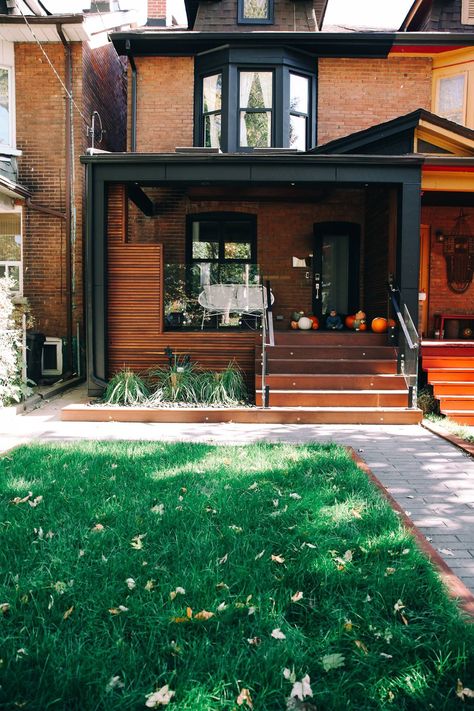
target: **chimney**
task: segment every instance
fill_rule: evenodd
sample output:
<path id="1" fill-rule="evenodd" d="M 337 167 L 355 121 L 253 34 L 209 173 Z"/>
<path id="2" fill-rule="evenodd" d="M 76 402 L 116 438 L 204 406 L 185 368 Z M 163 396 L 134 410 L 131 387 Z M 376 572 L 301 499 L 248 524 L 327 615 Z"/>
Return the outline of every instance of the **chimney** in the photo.
<path id="1" fill-rule="evenodd" d="M 166 14 L 167 10 L 166 5 L 166 0 L 148 0 L 147 25 L 150 26 L 166 26 Z"/>

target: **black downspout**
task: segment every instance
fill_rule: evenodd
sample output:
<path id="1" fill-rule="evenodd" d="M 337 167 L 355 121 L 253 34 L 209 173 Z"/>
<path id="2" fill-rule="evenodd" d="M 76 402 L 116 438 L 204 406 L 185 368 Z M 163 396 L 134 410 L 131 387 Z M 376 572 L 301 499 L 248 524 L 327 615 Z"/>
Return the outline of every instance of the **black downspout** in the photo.
<path id="1" fill-rule="evenodd" d="M 130 53 L 127 55 L 130 62 L 132 73 L 131 100 L 131 151 L 136 153 L 137 141 L 137 69 L 133 55 Z M 130 41 L 126 40 L 126 48 L 127 52 L 130 52 Z"/>
<path id="2" fill-rule="evenodd" d="M 72 327 L 72 252 L 71 248 L 72 234 L 72 149 L 72 77 L 72 52 L 70 43 L 66 39 L 60 24 L 56 25 L 57 32 L 65 49 L 66 60 L 65 65 L 65 82 L 67 91 L 69 95 L 66 104 L 65 126 L 66 130 L 66 150 L 65 154 L 66 170 L 66 188 L 65 203 L 66 225 L 66 338 L 66 344 L 64 377 L 72 376 L 73 370 Z"/>

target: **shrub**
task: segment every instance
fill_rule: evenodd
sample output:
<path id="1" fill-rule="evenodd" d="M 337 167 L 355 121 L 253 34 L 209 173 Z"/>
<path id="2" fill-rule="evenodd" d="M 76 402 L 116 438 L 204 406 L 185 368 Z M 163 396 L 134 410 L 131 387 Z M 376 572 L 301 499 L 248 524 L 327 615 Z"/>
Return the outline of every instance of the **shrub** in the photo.
<path id="1" fill-rule="evenodd" d="M 15 321 L 14 314 L 15 308 L 12 298 L 13 281 L 8 277 L 2 277 L 0 281 L 0 406 L 4 406 L 13 402 L 18 402 L 32 391 L 22 379 L 22 355 L 21 351 L 22 341 L 22 330 Z"/>
<path id="2" fill-rule="evenodd" d="M 422 411 L 424 415 L 431 414 L 439 414 L 439 404 L 438 400 L 434 397 L 433 392 L 432 386 L 428 385 L 420 389 L 418 393 L 417 400 L 417 405 Z"/>
<path id="3" fill-rule="evenodd" d="M 132 406 L 146 403 L 150 393 L 149 389 L 142 378 L 131 370 L 124 368 L 115 374 L 108 384 L 104 394 L 103 400 L 108 404 Z"/>
<path id="4" fill-rule="evenodd" d="M 235 362 L 228 364 L 227 368 L 221 372 L 203 372 L 201 376 L 201 397 L 203 402 L 214 405 L 234 406 L 244 403 L 247 399 L 247 391 L 241 370 Z"/>
<path id="5" fill-rule="evenodd" d="M 158 404 L 162 402 L 179 402 L 191 404 L 195 404 L 200 402 L 200 379 L 201 375 L 194 364 L 190 361 L 188 357 L 181 357 L 170 354 L 169 357 L 170 362 L 168 368 L 159 368 L 149 371 L 149 378 L 156 384 L 155 389 L 150 399 L 150 404 Z"/>

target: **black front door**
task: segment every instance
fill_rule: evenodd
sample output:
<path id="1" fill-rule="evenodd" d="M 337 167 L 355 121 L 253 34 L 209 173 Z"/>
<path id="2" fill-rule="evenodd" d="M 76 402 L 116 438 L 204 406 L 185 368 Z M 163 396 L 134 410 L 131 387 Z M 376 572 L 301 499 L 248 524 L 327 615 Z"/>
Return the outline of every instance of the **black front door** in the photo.
<path id="1" fill-rule="evenodd" d="M 360 226 L 354 223 L 344 222 L 326 222 L 314 224 L 313 273 L 313 313 L 319 317 L 329 314 L 330 310 L 334 308 L 341 317 L 359 310 L 360 230 Z"/>

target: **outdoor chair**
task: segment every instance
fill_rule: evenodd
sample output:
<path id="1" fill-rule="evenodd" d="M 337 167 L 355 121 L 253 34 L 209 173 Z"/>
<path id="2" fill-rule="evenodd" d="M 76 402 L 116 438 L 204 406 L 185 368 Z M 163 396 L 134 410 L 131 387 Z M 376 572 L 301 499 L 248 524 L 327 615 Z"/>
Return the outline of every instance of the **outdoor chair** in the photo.
<path id="1" fill-rule="evenodd" d="M 203 307 L 203 315 L 201 329 L 204 329 L 204 320 L 210 316 L 228 316 L 232 313 L 243 315 L 257 316 L 261 315 L 266 305 L 266 298 L 262 294 L 262 288 L 259 284 L 250 286 L 230 284 L 214 284 L 205 286 L 198 298 L 198 303 Z M 272 293 L 271 298 L 273 304 L 274 298 Z"/>

